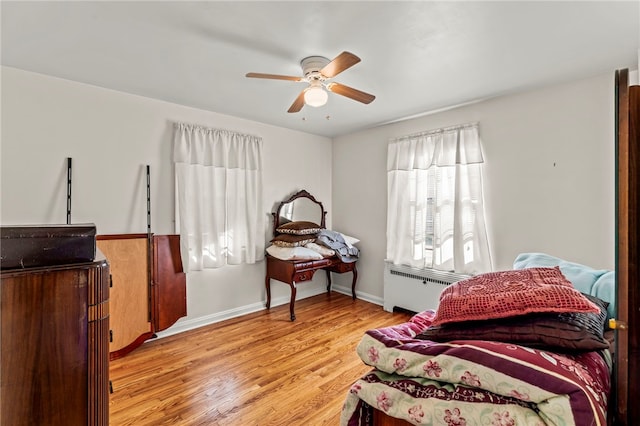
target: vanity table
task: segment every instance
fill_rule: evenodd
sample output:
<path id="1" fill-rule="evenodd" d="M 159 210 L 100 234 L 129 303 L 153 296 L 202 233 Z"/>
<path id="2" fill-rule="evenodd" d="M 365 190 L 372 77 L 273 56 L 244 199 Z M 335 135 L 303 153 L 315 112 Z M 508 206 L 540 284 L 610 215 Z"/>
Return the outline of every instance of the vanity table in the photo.
<path id="1" fill-rule="evenodd" d="M 316 271 L 323 269 L 327 275 L 327 292 L 331 291 L 331 272 L 339 273 L 352 272 L 353 276 L 352 283 L 352 299 L 356 298 L 355 288 L 357 277 L 356 262 L 344 262 L 337 256 L 314 260 L 283 260 L 266 254 L 266 261 L 267 265 L 265 282 L 267 295 L 266 308 L 270 309 L 271 297 L 271 278 L 289 285 L 291 289 L 290 308 L 290 318 L 293 322 L 296 318 L 294 309 L 298 283 L 311 280 Z M 272 213 L 274 220 L 274 236 L 279 235 L 278 228 L 289 222 L 307 221 L 319 224 L 320 228 L 325 228 L 325 219 L 326 213 L 321 202 L 317 201 L 314 197 L 305 190 L 301 190 L 293 195 L 287 200 L 281 202 L 275 212 Z"/>

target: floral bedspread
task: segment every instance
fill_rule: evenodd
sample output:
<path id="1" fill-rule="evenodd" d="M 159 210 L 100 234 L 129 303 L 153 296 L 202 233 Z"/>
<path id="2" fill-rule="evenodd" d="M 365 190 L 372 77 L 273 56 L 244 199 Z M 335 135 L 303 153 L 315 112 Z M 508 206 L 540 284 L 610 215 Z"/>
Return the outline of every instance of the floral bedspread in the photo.
<path id="1" fill-rule="evenodd" d="M 499 342 L 463 340 L 441 343 L 416 339 L 416 335 L 428 327 L 435 314 L 431 310 L 415 315 L 408 323 L 367 331 L 356 348 L 360 359 L 375 368 L 353 384 L 343 406 L 341 420 L 343 426 L 371 426 L 372 408 L 378 409 L 393 417 L 404 419 L 415 425 L 500 425 L 606 425 L 606 411 L 610 382 L 610 369 L 601 352 L 589 352 L 562 354 Z"/>

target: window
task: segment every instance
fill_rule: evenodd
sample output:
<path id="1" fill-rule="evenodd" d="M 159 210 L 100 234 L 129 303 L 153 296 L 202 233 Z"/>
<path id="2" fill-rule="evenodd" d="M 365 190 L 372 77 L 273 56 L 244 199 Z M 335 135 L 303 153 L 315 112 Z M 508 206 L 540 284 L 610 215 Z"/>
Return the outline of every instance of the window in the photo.
<path id="1" fill-rule="evenodd" d="M 482 187 L 482 172 L 483 158 L 477 123 L 443 129 L 407 136 L 390 141 L 388 148 L 388 168 L 387 259 L 396 264 L 403 264 L 418 268 L 430 268 L 472 274 L 491 271 L 491 262 L 485 226 Z"/>
<path id="2" fill-rule="evenodd" d="M 264 243 L 265 221 L 262 212 L 262 138 L 220 130 L 182 124 L 175 124 L 174 154 L 176 187 L 176 223 L 181 236 L 181 255 L 186 271 L 220 267 L 228 264 L 255 263 L 264 257 Z"/>

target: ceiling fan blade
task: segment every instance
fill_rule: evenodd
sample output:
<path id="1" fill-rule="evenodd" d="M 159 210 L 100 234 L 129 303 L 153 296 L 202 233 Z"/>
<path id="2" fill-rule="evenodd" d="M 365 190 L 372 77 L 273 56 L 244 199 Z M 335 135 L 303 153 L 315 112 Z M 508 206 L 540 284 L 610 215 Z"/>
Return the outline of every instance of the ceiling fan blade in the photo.
<path id="1" fill-rule="evenodd" d="M 332 92 L 352 99 L 362 103 L 367 104 L 371 103 L 375 98 L 375 96 L 336 82 L 332 82 L 326 86 L 328 90 Z"/>
<path id="2" fill-rule="evenodd" d="M 303 81 L 302 77 L 289 76 L 281 75 L 270 74 L 256 73 L 248 73 L 247 72 L 246 77 L 252 78 L 273 79 L 283 80 L 294 81 Z"/>
<path id="3" fill-rule="evenodd" d="M 305 104 L 304 97 L 305 91 L 303 90 L 297 97 L 289 108 L 288 113 L 295 113 L 300 111 L 304 105 Z"/>
<path id="4" fill-rule="evenodd" d="M 355 55 L 349 52 L 345 51 L 339 55 L 335 58 L 328 64 L 320 70 L 320 73 L 327 78 L 332 78 L 345 70 L 358 63 L 361 59 Z"/>

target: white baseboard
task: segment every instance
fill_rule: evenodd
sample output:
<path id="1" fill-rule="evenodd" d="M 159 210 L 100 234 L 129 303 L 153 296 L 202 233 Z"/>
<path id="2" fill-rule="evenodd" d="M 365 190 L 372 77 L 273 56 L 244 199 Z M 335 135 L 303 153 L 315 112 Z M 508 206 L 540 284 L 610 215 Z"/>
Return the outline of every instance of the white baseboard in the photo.
<path id="1" fill-rule="evenodd" d="M 181 320 L 166 330 L 156 333 L 157 338 L 162 338 L 233 318 L 266 309 L 265 302 L 260 302 L 224 311 L 223 311 L 197 318 Z M 383 304 L 383 299 L 369 294 L 356 291 L 356 298 L 382 306 Z M 306 298 L 325 293 L 325 291 L 322 287 L 315 290 L 298 291 L 297 300 Z M 332 291 L 352 296 L 351 288 L 337 285 L 332 285 Z M 272 299 L 271 307 L 283 305 L 289 303 L 289 298 L 284 296 Z"/>
<path id="2" fill-rule="evenodd" d="M 366 293 L 360 292 L 356 289 L 356 297 L 359 299 L 378 305 L 383 306 L 383 299 L 379 297 Z M 332 285 L 332 290 L 352 297 L 352 292 L 350 287 L 346 287 L 337 285 Z"/>

